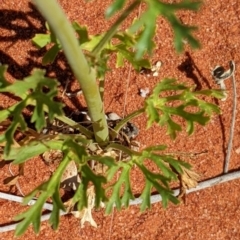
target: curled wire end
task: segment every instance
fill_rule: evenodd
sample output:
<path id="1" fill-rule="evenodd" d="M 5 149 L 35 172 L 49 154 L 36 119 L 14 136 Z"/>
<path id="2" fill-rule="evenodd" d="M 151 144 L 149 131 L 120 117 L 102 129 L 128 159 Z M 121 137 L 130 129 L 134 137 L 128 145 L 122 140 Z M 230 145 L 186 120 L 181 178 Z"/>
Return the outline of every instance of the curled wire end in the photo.
<path id="1" fill-rule="evenodd" d="M 225 101 L 227 98 L 226 87 L 224 81 L 229 78 L 234 74 L 235 70 L 235 65 L 234 61 L 231 60 L 229 63 L 229 70 L 225 71 L 224 67 L 217 65 L 212 71 L 212 75 L 215 81 L 219 86 L 220 84 L 220 89 L 224 91 L 224 97 L 220 100 Z"/>

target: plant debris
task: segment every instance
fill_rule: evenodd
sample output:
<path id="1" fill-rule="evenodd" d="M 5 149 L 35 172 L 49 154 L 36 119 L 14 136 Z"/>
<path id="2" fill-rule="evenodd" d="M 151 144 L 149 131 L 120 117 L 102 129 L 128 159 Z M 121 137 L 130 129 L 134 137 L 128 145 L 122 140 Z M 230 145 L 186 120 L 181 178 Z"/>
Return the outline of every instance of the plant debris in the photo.
<path id="1" fill-rule="evenodd" d="M 139 95 L 144 98 L 146 98 L 150 92 L 149 88 L 143 88 L 145 89 L 140 89 L 139 91 Z"/>
<path id="2" fill-rule="evenodd" d="M 92 209 L 94 208 L 95 204 L 95 193 L 94 186 L 92 186 L 87 189 L 88 207 L 80 211 L 74 209 L 75 206 L 72 205 L 72 199 L 64 203 L 64 204 L 67 209 L 67 211 L 74 215 L 77 218 L 81 219 L 80 223 L 82 228 L 84 227 L 85 222 L 89 222 L 91 225 L 92 226 L 97 228 L 97 224 L 93 218 L 92 215 Z M 101 206 L 104 207 L 104 205 L 102 202 Z"/>
<path id="3" fill-rule="evenodd" d="M 182 167 L 183 172 L 182 174 L 178 174 L 178 176 L 180 183 L 180 192 L 178 196 L 178 198 L 183 200 L 184 204 L 186 200 L 186 190 L 190 189 L 191 188 L 195 188 L 198 184 L 199 179 L 200 181 L 200 175 L 194 171 L 186 168 L 184 167 Z"/>
<path id="4" fill-rule="evenodd" d="M 161 61 L 158 61 L 154 64 L 153 64 L 151 69 L 146 68 L 142 67 L 140 71 L 140 74 L 143 74 L 147 76 L 148 77 L 152 77 L 150 76 L 157 77 L 158 77 L 160 69 L 162 65 Z"/>
<path id="5" fill-rule="evenodd" d="M 72 160 L 68 165 L 65 170 L 63 174 L 61 179 L 61 183 L 60 186 L 66 190 L 70 191 L 72 188 L 75 192 L 81 181 L 80 176 L 79 176 L 77 167 L 75 163 L 76 162 Z"/>

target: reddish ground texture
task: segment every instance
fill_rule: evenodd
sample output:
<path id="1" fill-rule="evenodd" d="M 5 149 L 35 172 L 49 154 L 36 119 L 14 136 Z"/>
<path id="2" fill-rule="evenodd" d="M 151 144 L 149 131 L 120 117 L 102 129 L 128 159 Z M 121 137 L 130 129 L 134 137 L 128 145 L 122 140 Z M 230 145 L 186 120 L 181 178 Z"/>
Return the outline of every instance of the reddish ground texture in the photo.
<path id="1" fill-rule="evenodd" d="M 237 68 L 236 76 L 238 93 L 240 91 L 239 76 L 240 54 L 240 2 L 236 0 L 204 0 L 200 12 L 180 12 L 179 16 L 183 23 L 200 26 L 196 36 L 202 44 L 202 49 L 193 51 L 186 45 L 185 52 L 179 56 L 174 52 L 172 41 L 172 32 L 167 22 L 163 19 L 159 19 L 156 38 L 157 48 L 153 56 L 153 62 L 160 60 L 163 64 L 159 73 L 159 78 L 147 77 L 136 74 L 127 63 L 123 69 L 114 69 L 107 75 L 105 97 L 105 111 L 113 111 L 123 116 L 143 105 L 143 99 L 138 94 L 138 89 L 148 87 L 152 89 L 159 80 L 165 77 L 173 77 L 189 84 L 197 84 L 198 88 L 217 88 L 211 77 L 211 70 L 219 64 L 227 67 L 230 60 L 234 60 Z M 61 217 L 61 223 L 58 231 L 54 232 L 47 222 L 42 223 L 40 235 L 35 236 L 31 228 L 20 239 L 63 239 L 185 239 L 240 239 L 240 195 L 239 190 L 240 180 L 235 180 L 196 193 L 188 194 L 186 203 L 179 206 L 170 205 L 165 211 L 159 203 L 153 205 L 151 209 L 143 213 L 139 213 L 139 207 L 131 207 L 120 212 L 115 211 L 111 216 L 104 216 L 104 211 L 97 211 L 92 214 L 98 225 L 97 229 L 93 228 L 87 224 L 84 228 L 80 227 L 79 220 L 71 216 Z M 202 128 L 197 127 L 195 134 L 187 139 L 186 133 L 182 132 L 173 143 L 165 133 L 165 129 L 154 127 L 145 131 L 146 120 L 143 116 L 136 119 L 135 123 L 141 130 L 140 135 L 136 138 L 144 146 L 164 143 L 169 145 L 169 152 L 177 152 L 206 153 L 192 157 L 185 157 L 200 175 L 202 180 L 222 174 L 226 148 L 229 135 L 232 107 L 232 87 L 230 79 L 226 84 L 229 91 L 228 100 L 217 102 L 222 110 L 222 116 L 215 116 L 207 126 Z M 7 75 L 10 81 L 28 76 L 34 68 L 42 68 L 41 61 L 44 51 L 37 50 L 31 43 L 31 39 L 36 33 L 45 32 L 43 20 L 28 0 L 1 0 L 0 9 L 0 63 L 9 65 Z M 82 0 L 59 0 L 70 19 L 89 26 L 90 33 L 99 33 L 107 29 L 114 20 L 104 21 L 103 11 L 111 0 L 86 2 Z M 23 192 L 27 193 L 35 186 L 50 176 L 51 170 L 38 158 L 27 162 L 25 168 L 25 175 L 21 177 L 19 182 Z M 78 86 L 68 69 L 61 63 L 62 55 L 54 65 L 45 67 L 50 76 L 56 76 L 64 85 L 67 79 L 71 80 L 70 90 L 76 90 Z M 15 215 L 26 209 L 16 203 L 0 200 L 0 224 L 4 225 L 10 223 Z M 239 154 L 237 150 L 240 146 L 239 138 L 240 130 L 240 113 L 237 111 L 236 125 L 230 167 L 231 171 L 240 168 Z M 143 187 L 144 182 L 138 171 L 134 169 L 132 176 L 135 193 L 139 193 Z M 76 110 L 84 102 L 81 96 L 70 100 L 63 96 L 63 100 L 69 109 Z M 1 191 L 9 191 L 9 187 L 3 185 L 3 179 L 10 176 L 7 165 L 0 170 Z M 12 105 L 16 100 L 6 95 L 0 94 L 0 108 Z M 0 239 L 13 239 L 13 232 L 0 233 Z M 137 10 L 127 21 L 128 25 L 138 14 Z M 143 5 L 138 11 L 145 10 Z"/>

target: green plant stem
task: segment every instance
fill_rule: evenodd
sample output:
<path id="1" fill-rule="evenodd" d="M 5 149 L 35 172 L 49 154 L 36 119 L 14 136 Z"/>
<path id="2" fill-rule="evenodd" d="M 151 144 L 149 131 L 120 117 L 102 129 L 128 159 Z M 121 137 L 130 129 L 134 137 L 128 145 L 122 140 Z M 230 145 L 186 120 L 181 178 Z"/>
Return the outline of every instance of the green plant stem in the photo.
<path id="1" fill-rule="evenodd" d="M 61 44 L 64 52 L 69 63 L 75 75 L 81 86 L 87 105 L 89 114 L 93 123 L 93 128 L 96 141 L 100 144 L 103 144 L 108 141 L 108 135 L 109 137 L 107 122 L 105 117 L 103 105 L 96 80 L 96 75 L 94 70 L 90 68 L 87 61 L 75 36 L 75 34 L 70 22 L 68 21 L 66 16 L 56 0 L 32 0 L 35 5 L 40 12 L 50 25 Z"/>
<path id="2" fill-rule="evenodd" d="M 114 143 L 110 143 L 107 147 L 106 149 L 108 150 L 112 149 L 116 149 L 120 151 L 122 151 L 130 156 L 134 155 L 138 156 L 142 156 L 141 155 L 140 153 L 130 149 L 130 148 L 124 146 L 120 144 Z"/>
<path id="3" fill-rule="evenodd" d="M 121 24 L 129 15 L 141 2 L 140 0 L 135 0 L 120 16 L 116 21 L 106 33 L 104 36 L 93 50 L 92 53 L 93 56 L 97 56 L 103 48 L 107 42 L 111 40 L 111 39 L 114 35 L 116 32 L 118 28 Z"/>
<path id="4" fill-rule="evenodd" d="M 123 126 L 132 119 L 144 113 L 145 112 L 145 108 L 140 108 L 142 109 L 139 109 L 133 112 L 127 116 L 116 125 L 113 132 L 111 132 L 111 138 L 114 139 L 117 135 Z"/>
<path id="5" fill-rule="evenodd" d="M 77 129 L 88 138 L 92 138 L 93 137 L 93 133 L 89 130 L 81 125 L 77 123 L 71 119 L 65 116 L 56 116 L 56 120 L 57 119 L 61 121 L 71 127 Z"/>

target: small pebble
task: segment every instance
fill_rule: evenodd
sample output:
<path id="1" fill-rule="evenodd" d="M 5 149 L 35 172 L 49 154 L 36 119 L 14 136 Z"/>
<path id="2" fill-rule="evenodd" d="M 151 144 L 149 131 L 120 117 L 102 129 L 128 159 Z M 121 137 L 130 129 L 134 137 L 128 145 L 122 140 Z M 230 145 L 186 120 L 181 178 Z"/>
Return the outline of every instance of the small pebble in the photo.
<path id="1" fill-rule="evenodd" d="M 112 112 L 108 114 L 107 115 L 108 119 L 114 121 L 119 120 L 122 118 L 120 116 L 113 112 Z"/>
<path id="2" fill-rule="evenodd" d="M 160 62 L 162 61 L 157 61 L 155 65 L 154 64 L 151 70 L 153 73 L 152 75 L 155 77 L 158 77 L 160 68 L 161 68 L 162 63 Z"/>
<path id="3" fill-rule="evenodd" d="M 44 128 L 42 131 L 43 134 L 47 134 L 48 130 L 47 128 Z"/>
<path id="4" fill-rule="evenodd" d="M 150 91 L 149 88 L 144 88 L 146 89 L 140 89 L 139 91 L 139 95 L 144 98 L 146 98 L 148 95 Z"/>
<path id="5" fill-rule="evenodd" d="M 234 151 L 238 154 L 240 154 L 240 147 L 239 147 Z"/>

